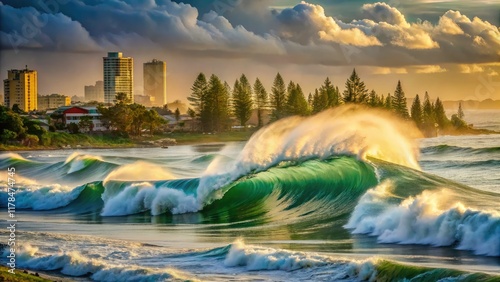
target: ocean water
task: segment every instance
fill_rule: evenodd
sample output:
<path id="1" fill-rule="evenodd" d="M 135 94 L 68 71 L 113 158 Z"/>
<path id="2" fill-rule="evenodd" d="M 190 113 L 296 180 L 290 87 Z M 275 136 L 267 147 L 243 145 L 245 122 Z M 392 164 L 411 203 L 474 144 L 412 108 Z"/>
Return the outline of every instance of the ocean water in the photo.
<path id="1" fill-rule="evenodd" d="M 308 118 L 289 118 L 262 129 L 247 142 L 153 148 L 13 152 L 0 154 L 1 213 L 7 216 L 7 167 L 16 167 L 17 267 L 50 272 L 83 281 L 375 281 L 500 281 L 500 135 L 453 136 L 419 139 L 408 125 L 382 113 L 345 107 Z M 466 112 L 469 122 L 485 128 L 499 130 L 499 111 Z M 7 242 L 8 232 L 3 228 L 0 232 L 2 243 Z M 7 263 L 5 250 L 0 261 Z"/>

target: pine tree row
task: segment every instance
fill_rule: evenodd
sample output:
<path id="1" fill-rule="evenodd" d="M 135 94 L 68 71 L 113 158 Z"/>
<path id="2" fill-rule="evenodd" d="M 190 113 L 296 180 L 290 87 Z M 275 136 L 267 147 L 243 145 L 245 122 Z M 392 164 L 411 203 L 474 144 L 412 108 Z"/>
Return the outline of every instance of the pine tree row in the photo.
<path id="1" fill-rule="evenodd" d="M 278 72 L 274 80 L 269 94 L 258 77 L 252 85 L 244 74 L 234 82 L 232 89 L 227 82 L 223 82 L 213 73 L 208 80 L 204 74 L 200 72 L 191 88 L 191 94 L 188 98 L 191 107 L 188 111 L 191 116 L 198 119 L 201 132 L 220 132 L 230 129 L 232 117 L 241 126 L 245 127 L 255 109 L 259 127 L 265 125 L 266 120 L 274 121 L 288 116 L 297 115 L 303 116 L 317 113 L 342 104 L 363 104 L 370 107 L 382 108 L 393 112 L 405 119 L 412 119 L 418 127 L 424 131 L 430 131 L 437 127 L 444 128 L 457 123 L 463 124 L 463 113 L 460 106 L 459 113 L 453 117 L 459 121 L 451 122 L 447 119 L 441 99 L 437 98 L 435 102 L 431 102 L 426 91 L 423 104 L 417 94 L 408 113 L 407 100 L 400 81 L 398 81 L 394 94 L 379 95 L 373 90 L 369 91 L 354 69 L 351 75 L 345 83 L 345 89 L 341 94 L 338 87 L 334 86 L 328 76 L 322 85 L 306 98 L 300 85 L 292 81 L 286 85 L 282 76 Z M 270 115 L 270 119 L 265 117 Z"/>

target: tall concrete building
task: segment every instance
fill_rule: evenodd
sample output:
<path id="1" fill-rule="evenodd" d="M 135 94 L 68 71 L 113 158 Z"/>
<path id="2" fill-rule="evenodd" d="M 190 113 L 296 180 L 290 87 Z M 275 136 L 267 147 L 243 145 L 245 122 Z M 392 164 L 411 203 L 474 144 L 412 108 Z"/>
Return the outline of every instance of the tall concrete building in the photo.
<path id="1" fill-rule="evenodd" d="M 150 62 L 144 63 L 143 73 L 144 85 L 144 95 L 150 96 L 154 98 L 153 106 L 162 106 L 167 104 L 166 89 L 166 62 L 154 59 Z"/>
<path id="2" fill-rule="evenodd" d="M 54 109 L 63 106 L 69 106 L 71 103 L 71 98 L 67 96 L 63 95 L 56 94 L 52 94 L 50 95 L 42 96 L 38 96 L 37 110 L 41 110 Z"/>
<path id="3" fill-rule="evenodd" d="M 26 68 L 21 70 L 8 70 L 8 78 L 4 80 L 4 106 L 11 108 L 14 104 L 18 104 L 20 109 L 28 112 L 37 109 L 37 71 L 33 70 L 29 70 L 26 65 Z"/>
<path id="4" fill-rule="evenodd" d="M 95 85 L 91 85 L 85 86 L 84 91 L 85 89 L 85 99 L 87 102 L 94 101 L 100 102 L 104 102 L 104 82 L 102 81 L 96 81 Z"/>
<path id="5" fill-rule="evenodd" d="M 116 94 L 121 93 L 125 93 L 132 103 L 133 101 L 133 58 L 129 57 L 123 57 L 122 52 L 108 52 L 108 57 L 103 57 L 104 83 L 104 103 L 116 103 Z"/>

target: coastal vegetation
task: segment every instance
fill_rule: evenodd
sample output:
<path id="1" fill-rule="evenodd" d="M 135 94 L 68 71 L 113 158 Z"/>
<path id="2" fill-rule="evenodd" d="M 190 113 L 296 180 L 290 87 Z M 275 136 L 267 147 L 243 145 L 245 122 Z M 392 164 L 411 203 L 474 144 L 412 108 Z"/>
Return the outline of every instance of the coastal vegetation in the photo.
<path id="1" fill-rule="evenodd" d="M 230 117 L 234 118 L 240 126 L 246 127 L 254 108 L 257 112 L 258 120 L 257 128 L 265 125 L 263 116 L 266 112 L 270 113 L 270 122 L 286 117 L 295 115 L 304 116 L 310 115 L 345 104 L 360 104 L 369 107 L 383 109 L 394 113 L 404 119 L 413 121 L 425 136 L 434 136 L 440 132 L 452 134 L 463 132 L 468 134 L 473 133 L 487 133 L 487 131 L 473 129 L 464 119 L 464 113 L 460 103 L 457 113 L 448 119 L 442 102 L 438 96 L 435 101 L 431 101 L 428 92 L 424 94 L 423 101 L 416 94 L 409 111 L 407 103 L 407 98 L 402 83 L 398 81 L 393 94 L 380 95 L 374 90 L 369 90 L 354 69 L 352 73 L 345 83 L 344 92 L 340 92 L 338 87 L 327 77 L 322 85 L 306 97 L 299 83 L 291 81 L 287 85 L 279 72 L 274 79 L 269 95 L 259 78 L 255 79 L 253 89 L 245 74 L 236 80 L 232 89 L 227 82 L 223 81 L 213 73 L 208 81 L 204 73 L 200 73 L 195 80 L 191 89 L 191 94 L 188 98 L 191 108 L 189 109 L 190 115 L 196 118 L 199 132 L 222 132 L 230 130 Z"/>
<path id="2" fill-rule="evenodd" d="M 19 282 L 49 282 L 53 281 L 40 276 L 38 273 L 30 272 L 17 269 L 15 274 L 10 273 L 8 272 L 8 268 L 4 266 L 0 266 L 0 281 Z"/>
<path id="3" fill-rule="evenodd" d="M 392 112 L 404 119 L 414 122 L 425 136 L 435 136 L 439 134 L 475 134 L 492 133 L 491 131 L 475 129 L 465 121 L 465 115 L 460 102 L 456 113 L 449 119 L 446 115 L 443 103 L 439 97 L 432 101 L 427 92 L 421 97 L 417 94 L 409 107 L 407 98 L 401 81 L 397 82 L 394 92 L 383 95 L 367 88 L 355 69 L 346 81 L 342 93 L 327 76 L 322 85 L 306 97 L 299 83 L 290 80 L 287 85 L 280 73 L 276 74 L 270 91 L 266 90 L 260 79 L 256 78 L 252 84 L 244 73 L 231 86 L 213 73 L 208 79 L 202 72 L 197 76 L 191 88 L 191 93 L 188 99 L 190 106 L 187 112 L 192 121 L 188 131 L 167 132 L 163 127 L 168 123 L 161 115 L 167 113 L 174 115 L 177 122 L 182 118 L 178 108 L 173 112 L 165 108 L 157 108 L 147 109 L 144 105 L 129 102 L 126 95 L 119 93 L 116 98 L 117 103 L 111 106 L 97 105 L 97 109 L 101 116 L 101 121 L 108 132 L 94 132 L 92 118 L 83 117 L 78 123 L 62 124 L 62 117 L 59 112 L 48 117 L 49 129 L 45 129 L 37 120 L 32 119 L 15 104 L 11 110 L 0 105 L 0 150 L 59 148 L 98 147 L 106 148 L 115 147 L 128 147 L 154 144 L 148 141 L 167 138 L 177 140 L 177 144 L 213 142 L 242 141 L 247 140 L 255 130 L 271 122 L 293 115 L 306 116 L 345 104 L 359 104 Z M 257 115 L 257 122 L 249 130 L 248 123 L 254 111 Z"/>

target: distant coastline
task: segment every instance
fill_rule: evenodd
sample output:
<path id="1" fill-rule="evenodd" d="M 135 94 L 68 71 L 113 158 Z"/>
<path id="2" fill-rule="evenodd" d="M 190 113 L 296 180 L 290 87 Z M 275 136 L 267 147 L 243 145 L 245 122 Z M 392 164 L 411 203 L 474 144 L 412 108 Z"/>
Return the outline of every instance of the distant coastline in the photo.
<path id="1" fill-rule="evenodd" d="M 500 110 L 500 100 L 497 100 L 487 99 L 482 101 L 474 100 L 457 100 L 455 101 L 451 100 L 447 101 L 443 101 L 443 105 L 446 110 L 456 110 L 461 102 L 462 105 L 464 110 Z"/>

